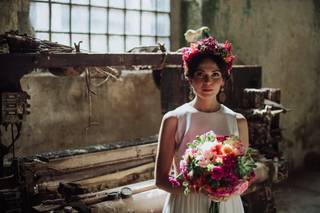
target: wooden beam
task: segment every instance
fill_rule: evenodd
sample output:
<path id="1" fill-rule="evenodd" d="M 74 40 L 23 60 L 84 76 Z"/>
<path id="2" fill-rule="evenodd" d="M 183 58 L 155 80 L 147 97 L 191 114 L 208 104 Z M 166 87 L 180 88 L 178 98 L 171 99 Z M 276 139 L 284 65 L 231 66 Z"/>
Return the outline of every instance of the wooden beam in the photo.
<path id="1" fill-rule="evenodd" d="M 154 162 L 147 164 L 130 169 L 121 171 L 111 174 L 101 176 L 84 180 L 75 182 L 77 184 L 81 185 L 82 187 L 89 188 L 112 188 L 117 187 L 122 185 L 126 185 L 134 182 L 147 180 L 152 178 L 154 167 Z"/>
<path id="2" fill-rule="evenodd" d="M 149 144 L 142 145 L 129 147 L 107 151 L 103 151 L 99 152 L 89 153 L 62 158 L 55 159 L 51 160 L 47 163 L 39 163 L 35 162 L 29 163 L 25 163 L 25 168 L 34 171 L 37 176 L 37 174 L 41 175 L 41 172 L 49 170 L 60 172 L 71 172 L 76 170 L 80 168 L 91 167 L 102 165 L 110 165 L 127 161 L 131 159 L 150 157 L 154 156 L 156 152 L 157 147 L 157 143 L 153 143 Z"/>
<path id="3" fill-rule="evenodd" d="M 15 67 L 44 68 L 68 67 L 91 66 L 131 66 L 144 65 L 158 66 L 165 62 L 164 65 L 177 65 L 181 66 L 182 60 L 181 53 L 167 53 L 164 60 L 164 54 L 160 53 L 113 53 L 101 54 L 79 53 L 62 53 L 48 54 L 26 53 L 12 53 L 10 54 L 0 54 L 0 65 L 7 67 Z M 0 69 L 3 71 L 7 71 Z"/>

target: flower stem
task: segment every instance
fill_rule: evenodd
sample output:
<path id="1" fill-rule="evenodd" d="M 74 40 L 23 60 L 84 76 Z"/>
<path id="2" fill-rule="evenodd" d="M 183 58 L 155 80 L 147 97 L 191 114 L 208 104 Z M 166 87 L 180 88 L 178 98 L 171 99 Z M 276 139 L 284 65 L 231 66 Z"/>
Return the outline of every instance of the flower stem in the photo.
<path id="1" fill-rule="evenodd" d="M 209 213 L 219 213 L 219 202 L 211 201 L 209 209 Z"/>

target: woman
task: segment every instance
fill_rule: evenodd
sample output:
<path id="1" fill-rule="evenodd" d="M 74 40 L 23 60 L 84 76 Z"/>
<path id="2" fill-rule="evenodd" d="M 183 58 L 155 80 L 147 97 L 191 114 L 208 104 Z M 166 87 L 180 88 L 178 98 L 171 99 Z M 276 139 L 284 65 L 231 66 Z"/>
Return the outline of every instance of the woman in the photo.
<path id="1" fill-rule="evenodd" d="M 212 130 L 217 134 L 224 135 L 238 135 L 247 149 L 248 145 L 248 129 L 246 119 L 240 114 L 234 112 L 219 102 L 219 99 L 224 95 L 223 90 L 225 82 L 229 76 L 232 65 L 233 56 L 231 52 L 231 44 L 227 43 L 224 45 L 219 44 L 212 36 L 199 41 L 183 51 L 184 71 L 195 94 L 195 98 L 191 102 L 187 103 L 164 115 L 160 129 L 159 136 L 159 146 L 156 161 L 155 177 L 157 187 L 170 193 L 166 201 L 162 212 L 182 212 L 187 213 L 208 212 L 211 199 L 217 200 L 217 198 L 208 197 L 206 194 L 193 192 L 186 196 L 183 193 L 182 187 L 174 189 L 168 179 L 172 166 L 175 173 L 179 173 L 179 162 L 186 149 L 186 144 L 192 141 L 196 136 Z M 233 196 L 220 199 L 220 213 L 240 213 L 244 212 L 240 196 Z"/>

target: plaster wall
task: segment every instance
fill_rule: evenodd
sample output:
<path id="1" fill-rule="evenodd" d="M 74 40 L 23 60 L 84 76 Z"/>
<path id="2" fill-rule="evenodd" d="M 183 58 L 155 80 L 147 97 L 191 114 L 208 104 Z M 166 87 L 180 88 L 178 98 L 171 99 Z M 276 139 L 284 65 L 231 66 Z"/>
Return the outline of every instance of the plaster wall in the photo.
<path id="1" fill-rule="evenodd" d="M 281 88 L 281 101 L 284 106 L 293 109 L 290 113 L 281 115 L 281 127 L 283 128 L 284 142 L 281 146 L 289 160 L 290 168 L 300 168 L 307 153 L 320 151 L 320 131 L 319 127 L 320 119 L 320 95 L 318 88 L 320 77 L 320 62 L 319 58 L 320 50 L 320 1 L 314 0 L 269 0 L 265 1 L 249 0 L 204 0 L 200 1 L 187 1 L 183 3 L 197 5 L 198 9 L 195 14 L 202 14 L 202 20 L 201 24 L 209 26 L 212 34 L 216 36 L 219 41 L 231 40 L 237 57 L 236 64 L 258 64 L 262 66 L 263 72 L 263 87 Z M 186 20 L 186 27 L 194 27 L 193 21 Z M 187 16 L 192 17 L 192 13 Z"/>
<path id="2" fill-rule="evenodd" d="M 150 71 L 136 72 L 124 72 L 121 78 L 116 81 L 110 81 L 98 87 L 91 86 L 92 91 L 97 95 L 91 95 L 91 107 L 89 100 L 85 78 L 83 77 L 58 77 L 48 73 L 40 73 L 26 75 L 21 81 L 23 90 L 30 94 L 31 114 L 27 116 L 26 120 L 23 124 L 23 129 L 21 138 L 17 141 L 17 153 L 20 155 L 31 155 L 37 153 L 59 150 L 70 148 L 79 148 L 90 145 L 103 144 L 110 143 L 115 141 L 132 139 L 154 135 L 158 133 L 162 115 L 161 113 L 160 92 L 155 85 Z M 92 85 L 97 84 L 104 79 L 92 79 Z"/>

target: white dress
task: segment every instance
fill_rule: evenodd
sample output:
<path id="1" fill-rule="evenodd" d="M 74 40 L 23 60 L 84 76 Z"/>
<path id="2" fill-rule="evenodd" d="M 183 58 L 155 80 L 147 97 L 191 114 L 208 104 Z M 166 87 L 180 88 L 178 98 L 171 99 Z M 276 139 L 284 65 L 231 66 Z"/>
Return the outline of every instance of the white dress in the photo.
<path id="1" fill-rule="evenodd" d="M 192 141 L 196 136 L 211 130 L 220 135 L 234 135 L 239 136 L 239 135 L 236 117 L 236 113 L 230 109 L 223 105 L 222 104 L 218 111 L 208 113 L 199 111 L 193 107 L 190 103 L 187 103 L 169 112 L 168 116 L 176 116 L 178 119 L 178 125 L 176 135 L 175 134 L 177 143 L 174 161 L 174 167 L 178 169 L 180 160 L 186 149 L 186 144 Z M 163 213 L 207 213 L 210 206 L 210 202 L 207 196 L 202 193 L 191 193 L 186 196 L 182 193 L 177 195 L 169 194 L 165 202 Z M 233 196 L 224 202 L 220 202 L 219 213 L 244 213 L 242 202 L 240 196 Z"/>

